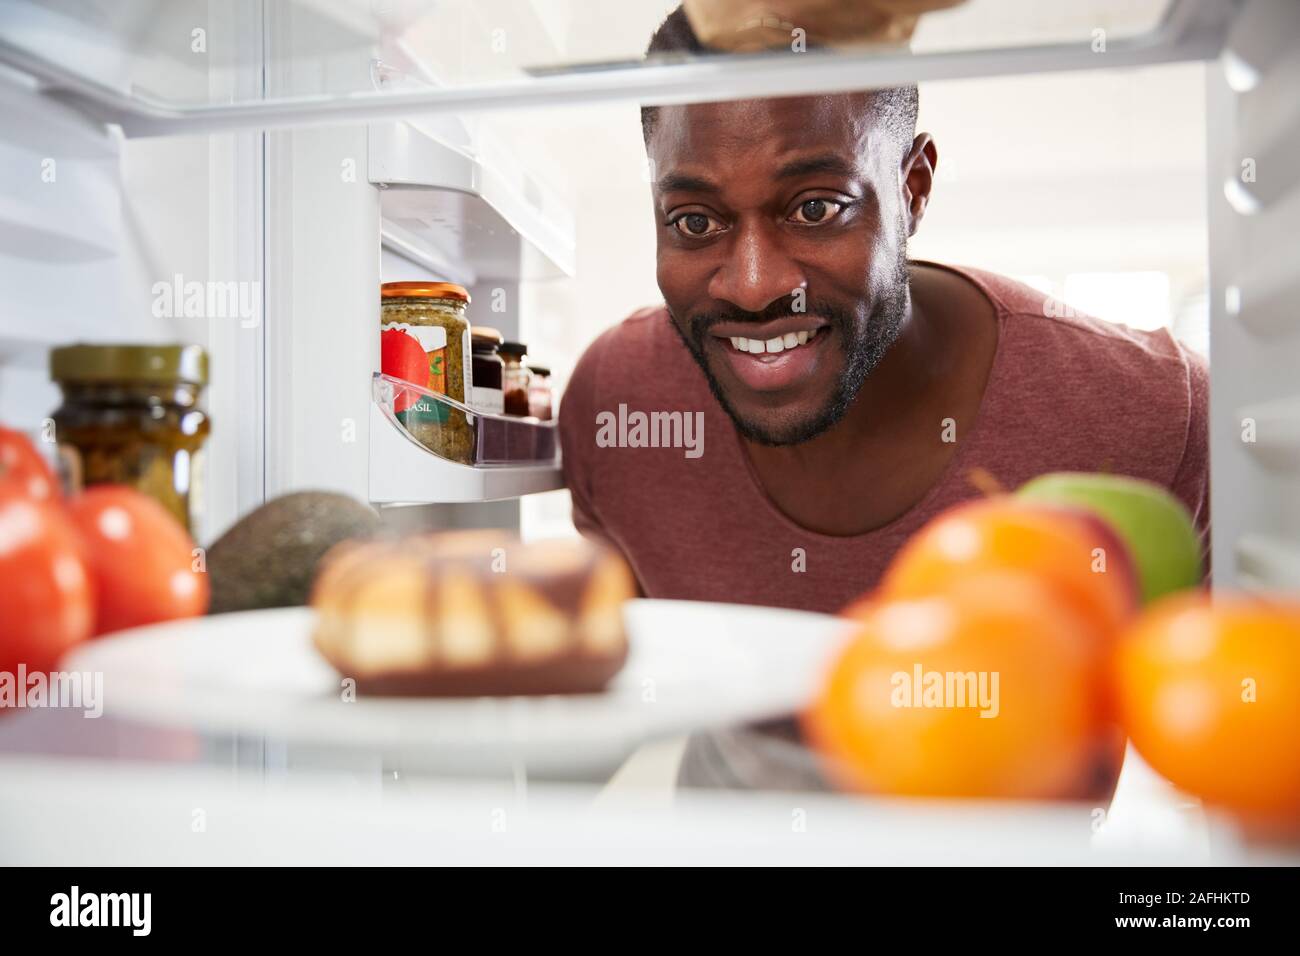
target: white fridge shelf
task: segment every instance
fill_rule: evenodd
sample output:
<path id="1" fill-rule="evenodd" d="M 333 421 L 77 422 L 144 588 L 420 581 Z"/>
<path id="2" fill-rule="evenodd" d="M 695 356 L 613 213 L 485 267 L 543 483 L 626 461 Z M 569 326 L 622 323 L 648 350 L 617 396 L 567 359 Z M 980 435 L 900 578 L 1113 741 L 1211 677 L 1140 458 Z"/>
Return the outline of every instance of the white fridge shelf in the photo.
<path id="1" fill-rule="evenodd" d="M 1234 548 L 1236 559 L 1239 583 L 1256 589 L 1274 591 L 1293 590 L 1300 587 L 1300 548 L 1294 542 L 1269 535 L 1257 534 L 1247 534 L 1238 539 Z"/>
<path id="2" fill-rule="evenodd" d="M 1243 423 L 1253 423 L 1254 439 L 1242 443 L 1253 459 L 1272 471 L 1292 475 L 1300 473 L 1300 396 L 1290 396 L 1242 407 L 1238 411 L 1238 420 Z"/>
<path id="3" fill-rule="evenodd" d="M 477 413 L 462 405 L 387 376 L 375 374 L 370 412 L 369 500 L 376 504 L 464 503 L 508 499 L 564 487 L 559 460 L 557 428 L 554 422 Z M 441 406 L 453 416 L 447 425 L 468 430 L 469 442 L 460 446 L 468 459 L 484 462 L 472 465 L 446 459 L 425 446 L 398 418 L 404 398 L 425 398 Z M 435 428 L 434 439 L 442 441 Z"/>
<path id="4" fill-rule="evenodd" d="M 368 178 L 381 188 L 380 202 L 385 244 L 394 251 L 438 270 L 436 263 L 455 263 L 458 280 L 467 285 L 487 280 L 527 280 L 572 275 L 575 267 L 575 232 L 571 214 L 561 200 L 505 157 L 494 157 L 492 163 L 446 144 L 408 122 L 371 123 L 368 128 Z"/>

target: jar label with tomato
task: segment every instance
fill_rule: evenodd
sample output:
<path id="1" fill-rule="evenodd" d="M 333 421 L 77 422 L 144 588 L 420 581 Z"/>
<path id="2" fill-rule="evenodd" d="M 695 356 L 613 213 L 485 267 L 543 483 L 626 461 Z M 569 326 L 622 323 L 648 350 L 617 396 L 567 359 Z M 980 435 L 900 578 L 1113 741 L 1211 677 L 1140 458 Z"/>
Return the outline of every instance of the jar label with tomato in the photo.
<path id="1" fill-rule="evenodd" d="M 386 375 L 412 383 L 433 392 L 447 394 L 446 367 L 447 332 L 441 326 L 420 326 L 403 323 L 388 323 L 381 327 L 381 370 Z M 419 423 L 443 423 L 447 420 L 448 408 L 412 392 L 404 392 L 397 397 L 395 408 L 398 417 L 408 428 Z"/>

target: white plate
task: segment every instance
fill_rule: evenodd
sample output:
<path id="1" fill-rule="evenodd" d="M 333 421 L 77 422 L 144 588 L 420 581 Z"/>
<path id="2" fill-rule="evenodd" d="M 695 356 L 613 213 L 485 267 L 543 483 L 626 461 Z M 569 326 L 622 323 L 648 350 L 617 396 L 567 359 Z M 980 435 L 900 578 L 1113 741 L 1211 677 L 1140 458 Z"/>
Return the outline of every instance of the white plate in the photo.
<path id="1" fill-rule="evenodd" d="M 624 605 L 631 650 L 628 663 L 604 694 L 563 697 L 443 699 L 362 697 L 349 703 L 342 699 L 340 678 L 309 643 L 314 613 L 305 607 L 237 613 L 139 628 L 84 645 L 64 664 L 65 669 L 104 673 L 104 712 L 111 716 L 209 732 L 260 735 L 293 744 L 377 751 L 406 768 L 460 774 L 508 772 L 523 766 L 531 776 L 592 777 L 609 773 L 639 745 L 652 738 L 784 715 L 804 706 L 844 632 L 844 622 L 834 617 L 798 611 L 685 601 L 635 600 Z"/>

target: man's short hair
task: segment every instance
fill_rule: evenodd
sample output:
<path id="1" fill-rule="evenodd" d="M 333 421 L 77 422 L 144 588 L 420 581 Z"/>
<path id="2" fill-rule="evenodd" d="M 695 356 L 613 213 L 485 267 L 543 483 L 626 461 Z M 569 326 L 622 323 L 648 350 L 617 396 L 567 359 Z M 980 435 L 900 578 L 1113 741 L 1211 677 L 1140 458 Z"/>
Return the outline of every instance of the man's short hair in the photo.
<path id="1" fill-rule="evenodd" d="M 878 113 L 881 124 L 906 150 L 915 136 L 919 100 L 917 86 L 911 85 L 873 91 L 871 98 L 872 109 Z M 693 55 L 704 55 L 722 52 L 706 46 L 697 38 L 682 7 L 678 6 L 668 16 L 652 36 L 647 51 L 647 55 L 663 53 L 685 53 Z M 658 110 L 656 106 L 646 106 L 640 111 L 644 138 L 648 141 L 652 133 Z"/>

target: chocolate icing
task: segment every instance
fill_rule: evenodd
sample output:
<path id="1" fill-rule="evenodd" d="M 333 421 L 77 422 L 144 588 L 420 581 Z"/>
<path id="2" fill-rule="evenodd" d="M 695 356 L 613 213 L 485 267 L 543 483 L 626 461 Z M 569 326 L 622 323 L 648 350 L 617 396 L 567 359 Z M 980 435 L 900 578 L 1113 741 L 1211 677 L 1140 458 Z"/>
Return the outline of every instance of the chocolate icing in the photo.
<path id="1" fill-rule="evenodd" d="M 416 668 L 395 666 L 386 672 L 354 676 L 362 694 L 453 696 L 565 694 L 600 691 L 621 668 L 627 657 L 626 639 L 604 642 L 608 647 L 594 647 L 583 637 L 592 633 L 589 613 L 618 600 L 619 581 L 627 581 L 624 598 L 634 596 L 633 579 L 621 557 L 607 548 L 585 540 L 524 544 L 504 531 L 431 534 L 355 545 L 329 557 L 318 579 L 313 601 L 323 611 L 315 638 L 318 649 L 345 675 L 359 655 L 362 641 L 373 647 L 387 638 L 383 631 L 359 625 L 372 609 L 364 598 L 367 587 L 383 576 L 416 565 L 423 573 L 421 630 L 429 646 L 429 662 Z M 442 584 L 459 575 L 472 606 L 474 586 L 483 600 L 493 644 L 485 665 L 447 664 L 443 653 L 445 616 L 439 597 Z M 545 642 L 511 646 L 529 632 L 513 629 L 503 610 L 512 598 L 501 587 L 507 581 L 527 590 L 523 598 L 542 601 L 570 623 L 560 649 L 547 652 Z M 493 551 L 504 548 L 505 569 L 493 570 Z M 526 605 L 514 604 L 516 619 Z M 616 567 L 612 589 L 608 574 Z"/>

